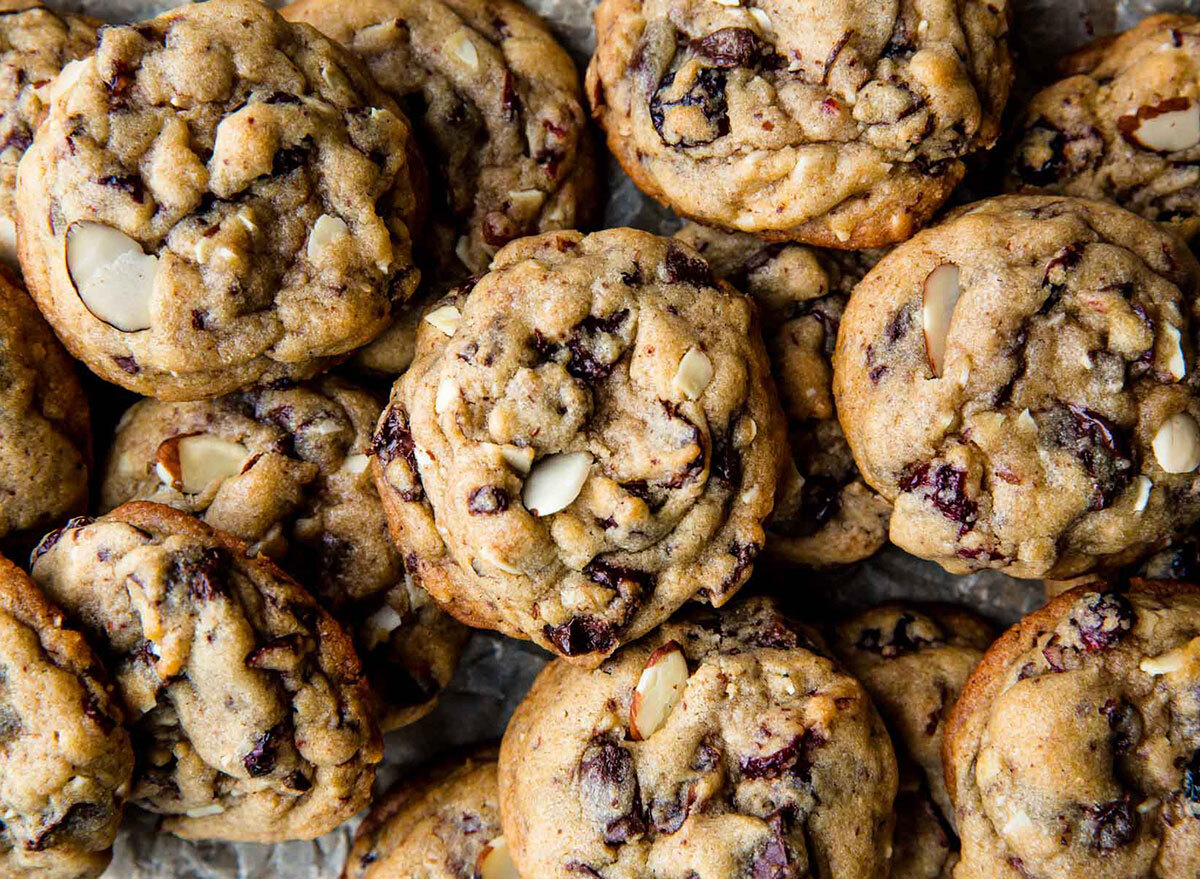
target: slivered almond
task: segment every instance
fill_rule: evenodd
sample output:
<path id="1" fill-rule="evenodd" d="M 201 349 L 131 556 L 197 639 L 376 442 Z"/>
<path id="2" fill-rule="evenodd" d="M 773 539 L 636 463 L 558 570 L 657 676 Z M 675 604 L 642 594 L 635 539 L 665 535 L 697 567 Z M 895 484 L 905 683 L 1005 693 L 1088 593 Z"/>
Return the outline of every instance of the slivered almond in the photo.
<path id="1" fill-rule="evenodd" d="M 929 273 L 924 282 L 922 318 L 927 358 L 934 376 L 941 377 L 943 373 L 948 333 L 953 314 L 960 295 L 959 278 L 959 269 L 955 264 L 947 263 L 938 266 Z"/>

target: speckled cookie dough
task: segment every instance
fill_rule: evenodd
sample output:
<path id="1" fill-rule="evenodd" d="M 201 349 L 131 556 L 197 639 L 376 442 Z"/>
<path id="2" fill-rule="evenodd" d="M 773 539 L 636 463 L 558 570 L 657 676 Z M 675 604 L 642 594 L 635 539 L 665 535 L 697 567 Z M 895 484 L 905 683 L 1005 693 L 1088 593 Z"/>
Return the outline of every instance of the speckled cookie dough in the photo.
<path id="1" fill-rule="evenodd" d="M 942 778 L 941 745 L 944 721 L 972 670 L 995 638 L 991 627 L 968 611 L 948 605 L 908 605 L 889 602 L 838 622 L 829 641 L 831 650 L 870 694 L 891 732 L 901 763 L 914 763 L 921 773 L 923 785 L 948 821 L 953 823 L 953 809 Z"/>
<path id="2" fill-rule="evenodd" d="M 845 565 L 870 556 L 886 542 L 890 505 L 862 481 L 836 418 L 832 390 L 832 357 L 839 324 L 851 289 L 883 253 L 823 251 L 788 243 L 767 244 L 748 234 L 723 232 L 688 222 L 676 236 L 696 249 L 719 275 L 755 298 L 763 315 L 764 339 L 788 424 L 790 461 L 776 493 L 775 508 L 767 526 L 769 555 L 813 568 Z"/>
<path id="3" fill-rule="evenodd" d="M 351 879 L 518 879 L 500 824 L 496 749 L 490 746 L 465 759 L 449 762 L 417 777 L 399 782 L 376 803 L 358 830 L 342 878 Z"/>
<path id="4" fill-rule="evenodd" d="M 17 200 L 21 264 L 34 298 L 71 351 L 102 378 L 140 393 L 165 399 L 193 399 L 220 394 L 262 381 L 313 376 L 368 341 L 390 324 L 392 304 L 406 301 L 418 283 L 410 243 L 421 173 L 406 118 L 353 55 L 304 24 L 292 24 L 254 0 L 214 0 L 182 7 L 143 24 L 103 29 L 96 54 L 68 66 L 50 90 L 49 114 L 20 165 Z"/>
<path id="5" fill-rule="evenodd" d="M 375 474 L 395 539 L 411 572 L 432 595 L 463 621 L 524 637 L 584 664 L 595 665 L 620 644 L 646 633 L 691 598 L 721 606 L 743 585 L 764 542 L 763 521 L 769 513 L 787 442 L 752 302 L 712 276 L 709 266 L 686 245 L 643 232 L 621 228 L 585 236 L 568 231 L 523 239 L 502 249 L 490 274 L 429 311 L 421 325 L 416 360 L 395 386 L 375 436 Z"/>
<path id="6" fill-rule="evenodd" d="M 14 196 L 18 162 L 32 141 L 34 131 L 46 112 L 46 99 L 50 83 L 66 63 L 83 57 L 94 50 L 99 22 L 89 17 L 66 12 L 56 13 L 35 0 L 0 0 L 0 156 L 0 260 L 15 267 L 17 263 Z"/>
<path id="7" fill-rule="evenodd" d="M 42 533 L 68 516 L 83 511 L 87 498 L 91 449 L 89 405 L 77 377 L 73 363 L 22 288 L 0 268 L 0 498 L 0 547 L 14 556 L 26 554 Z"/>
<path id="8" fill-rule="evenodd" d="M 470 275 L 484 272 L 498 249 L 513 239 L 543 231 L 582 227 L 594 211 L 597 185 L 578 74 L 572 61 L 537 16 L 513 0 L 300 0 L 281 10 L 286 19 L 310 23 L 360 56 L 375 79 L 407 112 L 431 170 L 431 224 L 423 234 L 433 252 L 417 258 L 440 291 Z"/>
<path id="9" fill-rule="evenodd" d="M 994 567 L 1015 576 L 1065 578 L 1104 564 L 1130 561 L 1200 519 L 1200 399 L 1196 391 L 1197 286 L 1200 268 L 1183 243 L 1153 223 L 1107 203 L 1033 196 L 998 198 L 968 206 L 890 253 L 860 282 L 844 315 L 835 358 L 835 394 L 840 420 L 864 479 L 894 504 L 889 537 L 900 547 L 958 573 Z"/>
<path id="10" fill-rule="evenodd" d="M 94 879 L 107 868 L 129 786 L 135 756 L 100 663 L 80 633 L 65 626 L 62 613 L 47 601 L 24 572 L 0 556 L 0 808 L 4 818 L 0 831 L 0 872 L 8 879 Z"/>
<path id="11" fill-rule="evenodd" d="M 965 173 L 963 158 L 994 143 L 1012 75 L 1008 44 L 1008 6 L 1005 0 L 957 0 L 953 2 L 816 0 L 603 0 L 596 11 L 597 49 L 588 71 L 587 89 L 594 116 L 606 130 L 610 149 L 643 191 L 696 221 L 774 238 L 853 250 L 903 241 L 933 215 Z"/>
<path id="12" fill-rule="evenodd" d="M 186 838 L 260 842 L 316 838 L 344 822 L 368 803 L 375 769 L 382 750 L 369 693 L 349 637 L 303 589 L 263 557 L 250 557 L 244 544 L 169 506 L 135 501 L 97 520 L 79 519 L 48 535 L 34 552 L 33 577 L 40 587 L 80 622 L 115 675 L 139 759 L 131 802 L 164 816 L 161 828 Z"/>
<path id="13" fill-rule="evenodd" d="M 298 579 L 355 638 L 374 691 L 381 701 L 381 725 L 387 730 L 427 714 L 452 674 L 467 631 L 435 606 L 427 594 L 404 576 L 403 564 L 390 539 L 384 513 L 369 470 L 372 434 L 382 406 L 373 395 L 343 380 L 327 377 L 304 386 L 253 390 L 203 401 L 170 403 L 144 399 L 123 416 L 113 440 L 100 493 L 102 512 L 134 499 L 149 500 L 181 509 L 248 543 L 252 552 L 266 554 Z"/>
<path id="14" fill-rule="evenodd" d="M 550 879 L 642 879 L 728 879 L 732 877 L 812 877 L 816 879 L 881 879 L 888 876 L 897 767 L 888 734 L 862 686 L 818 651 L 803 630 L 781 615 L 769 599 L 752 599 L 720 612 L 706 610 L 669 624 L 621 651 L 594 673 L 557 660 L 544 670 L 510 722 L 500 752 L 500 798 L 505 837 L 522 875 Z"/>
<path id="15" fill-rule="evenodd" d="M 1025 112 L 1004 185 L 1011 190 L 1032 187 L 1069 195 L 1113 201 L 1148 218 L 1161 221 L 1195 221 L 1200 219 L 1200 70 L 1200 19 L 1187 15 L 1164 14 L 1148 17 L 1128 32 L 1088 47 L 1063 61 L 1067 76 L 1036 94 Z"/>
<path id="16" fill-rule="evenodd" d="M 947 723 L 944 754 L 947 785 L 954 800 L 963 856 L 955 879 L 1178 879 L 1200 874 L 1200 589 L 1188 584 L 1135 580 L 1129 590 L 1100 592 L 1081 587 L 1065 593 L 1009 630 L 988 652 L 968 682 Z"/>

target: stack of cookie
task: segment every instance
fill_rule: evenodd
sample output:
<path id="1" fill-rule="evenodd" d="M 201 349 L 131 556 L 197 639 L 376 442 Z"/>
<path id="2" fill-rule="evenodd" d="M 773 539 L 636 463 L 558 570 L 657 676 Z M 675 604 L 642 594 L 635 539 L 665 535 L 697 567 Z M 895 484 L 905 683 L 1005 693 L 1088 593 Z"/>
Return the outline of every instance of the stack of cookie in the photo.
<path id="1" fill-rule="evenodd" d="M 1200 510 L 1200 267 L 1185 242 L 1200 217 L 1200 19 L 1166 14 L 1065 61 L 1063 78 L 1032 98 L 1005 148 L 1008 172 L 988 177 L 979 156 L 997 143 L 1013 74 L 1004 1 L 601 0 L 586 84 L 544 23 L 515 0 L 300 0 L 278 12 L 253 0 L 213 0 L 122 27 L 48 10 L 35 0 L 0 0 L 0 244 L 9 263 L 0 286 L 0 549 L 29 565 L 0 564 L 0 874 L 92 878 L 105 870 L 126 803 L 160 815 L 162 829 L 186 839 L 268 843 L 321 837 L 373 803 L 343 870 L 346 879 L 884 879 L 1200 876 L 1200 588 L 1188 583 Z M 421 771 L 374 800 L 383 737 L 427 715 L 452 676 L 471 626 L 530 641 L 554 655 L 496 743 Z M 986 569 L 1073 586 L 1002 635 L 964 608 L 902 601 L 835 618 L 814 610 L 805 572 L 862 562 L 888 542 L 957 576 Z M 595 225 L 602 186 L 584 112 L 588 103 L 615 157 L 642 190 L 688 220 L 674 237 Z M 941 212 L 974 163 L 973 191 L 1010 192 Z M 93 439 L 88 411 L 116 428 Z M 79 381 L 72 355 L 101 380 Z"/>

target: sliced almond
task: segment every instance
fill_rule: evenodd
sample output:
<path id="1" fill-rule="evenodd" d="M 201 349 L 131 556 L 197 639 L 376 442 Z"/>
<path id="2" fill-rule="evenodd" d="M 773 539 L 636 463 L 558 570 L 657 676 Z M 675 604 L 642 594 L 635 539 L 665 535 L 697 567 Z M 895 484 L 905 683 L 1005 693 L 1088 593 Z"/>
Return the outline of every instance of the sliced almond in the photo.
<path id="1" fill-rule="evenodd" d="M 459 397 L 459 387 L 456 381 L 451 377 L 447 376 L 441 380 L 437 388 L 435 396 L 435 413 L 440 415 L 449 410 Z"/>
<path id="2" fill-rule="evenodd" d="M 467 67 L 474 71 L 479 69 L 478 52 L 468 31 L 461 27 L 451 35 L 447 42 L 448 51 Z"/>
<path id="3" fill-rule="evenodd" d="M 1142 106 L 1134 113 L 1126 114 L 1117 120 L 1118 129 L 1126 141 L 1137 147 L 1164 153 L 1170 153 L 1188 149 L 1200 143 L 1200 105 L 1188 98 L 1178 97 L 1169 99 L 1153 106 Z"/>
<path id="4" fill-rule="evenodd" d="M 632 698 L 629 716 L 630 737 L 637 741 L 646 740 L 662 727 L 681 699 L 689 674 L 686 659 L 680 645 L 673 640 L 655 650 L 650 656 L 637 682 Z"/>
<path id="5" fill-rule="evenodd" d="M 1200 642 L 1200 638 L 1193 640 L 1187 644 L 1155 657 L 1144 658 L 1139 665 L 1140 670 L 1151 675 L 1163 675 L 1172 673 L 1180 670 L 1187 664 L 1190 656 L 1196 653 L 1195 645 Z"/>
<path id="6" fill-rule="evenodd" d="M 1182 336 L 1180 330 L 1171 324 L 1166 324 L 1164 330 L 1168 346 L 1166 367 L 1169 374 L 1178 381 L 1183 379 L 1186 374 L 1186 362 L 1182 346 Z"/>
<path id="7" fill-rule="evenodd" d="M 431 311 L 423 317 L 425 321 L 447 336 L 454 336 L 461 318 L 461 313 L 458 308 L 452 305 L 445 305 Z"/>
<path id="8" fill-rule="evenodd" d="M 958 267 L 950 262 L 938 266 L 928 274 L 924 283 L 922 316 L 927 358 L 934 376 L 941 377 L 943 372 L 948 333 L 953 314 L 960 295 Z"/>
<path id="9" fill-rule="evenodd" d="M 498 836 L 485 845 L 479 854 L 476 866 L 476 879 L 520 879 L 514 863 L 505 836 Z"/>
<path id="10" fill-rule="evenodd" d="M 315 262 L 320 261 L 328 248 L 348 235 L 349 231 L 347 224 L 340 218 L 327 214 L 322 214 L 316 221 L 310 232 L 307 243 L 306 253 L 309 260 Z"/>
<path id="11" fill-rule="evenodd" d="M 683 394 L 690 399 L 698 399 L 711 381 L 714 375 L 714 369 L 710 359 L 701 351 L 695 348 L 689 348 L 679 363 L 672 382 L 674 389 Z"/>
<path id="12" fill-rule="evenodd" d="M 1134 512 L 1139 513 L 1143 512 L 1146 508 L 1148 504 L 1153 486 L 1153 482 L 1147 476 L 1139 475 L 1135 483 L 1136 492 L 1133 506 Z"/>
<path id="13" fill-rule="evenodd" d="M 400 614 L 389 604 L 385 604 L 365 619 L 364 638 L 368 649 L 373 649 L 388 639 L 392 632 L 399 628 L 402 624 L 403 620 Z"/>
<path id="14" fill-rule="evenodd" d="M 749 8 L 749 14 L 764 32 L 770 32 L 773 26 L 770 18 L 765 11 L 756 7 Z"/>
<path id="15" fill-rule="evenodd" d="M 355 475 L 365 472 L 369 465 L 370 459 L 368 455 L 364 454 L 353 454 L 346 457 L 341 468 L 342 471 L 350 474 Z"/>
<path id="16" fill-rule="evenodd" d="M 193 494 L 203 492 L 213 481 L 222 480 L 239 473 L 249 454 L 245 446 L 210 434 L 203 433 L 171 437 L 160 444 L 156 454 L 156 471 L 162 481 L 180 491 Z"/>
<path id="17" fill-rule="evenodd" d="M 71 225 L 66 234 L 66 264 L 70 278 L 82 302 L 95 317 L 122 332 L 136 332 L 151 327 L 150 305 L 159 264 L 158 257 L 144 253 L 138 242 L 121 231 L 104 224 L 88 221 L 78 221 Z"/>
<path id="18" fill-rule="evenodd" d="M 1186 473 L 1194 471 L 1200 464 L 1200 427 L 1192 416 L 1185 412 L 1179 412 L 1167 419 L 1160 427 L 1153 438 L 1152 445 L 1158 463 L 1167 473 Z"/>
<path id="19" fill-rule="evenodd" d="M 225 811 L 225 807 L 219 804 L 211 804 L 211 805 L 200 807 L 194 809 L 186 810 L 185 815 L 190 818 L 202 818 L 221 814 Z"/>
<path id="20" fill-rule="evenodd" d="M 547 456 L 533 466 L 525 482 L 522 497 L 523 504 L 533 515 L 541 517 L 556 513 L 568 507 L 578 496 L 588 477 L 593 459 L 591 454 L 586 452 L 571 452 Z"/>
<path id="21" fill-rule="evenodd" d="M 546 193 L 537 189 L 527 189 L 523 190 L 508 190 L 507 195 L 513 208 L 523 211 L 532 213 L 540 209 L 546 198 Z"/>
<path id="22" fill-rule="evenodd" d="M 1022 410 L 1017 419 L 1017 424 L 1022 430 L 1033 433 L 1037 433 L 1037 424 L 1028 408 Z"/>
<path id="23" fill-rule="evenodd" d="M 533 447 L 520 447 L 512 445 L 505 445 L 500 448 L 503 461 L 522 475 L 529 474 L 535 455 Z"/>

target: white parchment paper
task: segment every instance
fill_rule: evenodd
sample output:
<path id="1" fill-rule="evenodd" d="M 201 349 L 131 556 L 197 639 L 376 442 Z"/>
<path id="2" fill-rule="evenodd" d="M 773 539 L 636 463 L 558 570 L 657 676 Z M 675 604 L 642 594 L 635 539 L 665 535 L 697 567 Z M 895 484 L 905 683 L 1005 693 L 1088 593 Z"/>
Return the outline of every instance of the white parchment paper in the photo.
<path id="1" fill-rule="evenodd" d="M 511 712 L 547 658 L 537 647 L 482 631 L 473 635 L 455 678 L 436 711 L 422 721 L 390 735 L 377 784 L 381 788 L 426 763 L 472 744 L 498 740 Z M 792 611 L 802 617 L 865 605 L 888 598 L 903 597 L 950 601 L 968 605 L 998 623 L 1008 624 L 1041 602 L 1041 583 L 1013 580 L 995 572 L 956 578 L 894 549 L 887 549 L 866 563 L 836 574 L 819 575 L 800 570 L 759 573 L 751 585 L 785 597 Z M 356 820 L 317 841 L 268 846 L 245 844 L 189 843 L 155 831 L 155 817 L 131 807 L 106 879 L 335 879 L 340 875 Z M 1153 11 L 1186 11 L 1200 14 L 1200 0 L 1015 0 L 1015 45 L 1021 57 L 1013 105 L 1046 75 L 1059 55 L 1096 37 L 1126 28 Z M 669 212 L 641 195 L 611 159 L 607 162 L 606 226 L 635 226 L 669 234 L 679 223 Z M 591 11 L 597 0 L 524 0 L 547 20 L 583 70 L 594 44 Z M 178 4 L 140 0 L 47 0 L 53 5 L 87 12 L 112 23 L 142 19 Z M 968 181 L 971 193 L 989 194 L 989 180 Z"/>

